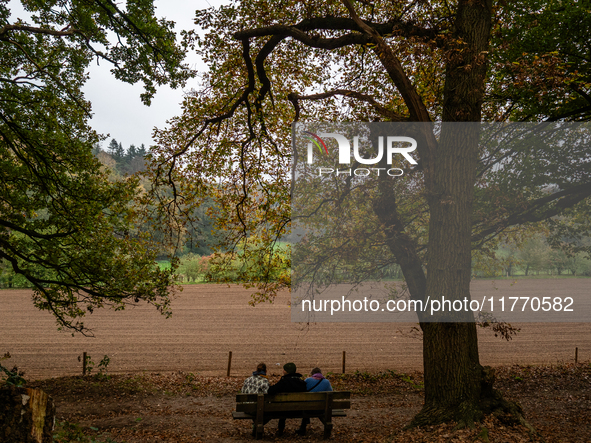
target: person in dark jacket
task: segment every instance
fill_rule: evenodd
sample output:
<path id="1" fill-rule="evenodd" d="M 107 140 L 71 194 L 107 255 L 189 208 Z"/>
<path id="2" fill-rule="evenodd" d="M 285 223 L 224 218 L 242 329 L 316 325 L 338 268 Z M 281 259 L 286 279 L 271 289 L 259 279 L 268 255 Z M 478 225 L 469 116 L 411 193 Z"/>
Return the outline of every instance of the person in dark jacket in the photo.
<path id="1" fill-rule="evenodd" d="M 307 388 L 306 382 L 302 379 L 302 375 L 296 372 L 297 370 L 296 365 L 290 362 L 285 364 L 283 367 L 283 372 L 284 374 L 276 384 L 269 387 L 268 391 L 268 395 L 273 395 L 281 393 L 298 392 L 306 392 Z M 275 435 L 282 436 L 285 428 L 286 419 L 284 418 L 279 419 L 277 434 Z"/>

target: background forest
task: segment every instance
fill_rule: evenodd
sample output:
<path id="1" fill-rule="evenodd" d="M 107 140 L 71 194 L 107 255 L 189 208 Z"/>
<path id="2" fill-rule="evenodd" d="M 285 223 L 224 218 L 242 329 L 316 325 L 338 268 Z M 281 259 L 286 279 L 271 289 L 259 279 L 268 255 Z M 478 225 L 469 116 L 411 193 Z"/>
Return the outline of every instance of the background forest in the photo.
<path id="1" fill-rule="evenodd" d="M 581 250 L 591 245 L 591 239 L 587 237 L 575 240 L 567 237 L 548 239 L 546 227 L 542 226 L 517 242 L 497 242 L 495 248 L 485 253 L 475 250 L 472 267 L 473 278 L 501 278 L 524 277 L 536 278 L 569 277 L 591 277 L 591 261 L 587 253 Z M 262 277 L 263 272 L 256 271 L 257 261 L 245 259 L 239 247 L 234 251 L 222 250 L 221 254 L 213 255 L 220 245 L 220 240 L 214 230 L 217 210 L 212 204 L 203 204 L 194 210 L 193 218 L 198 222 L 190 226 L 184 234 L 185 240 L 180 248 L 172 252 L 179 260 L 177 282 L 184 284 L 211 282 L 227 282 L 244 283 L 244 270 L 248 269 L 255 280 Z M 104 148 L 97 144 L 92 152 L 112 182 L 121 181 L 132 175 L 137 175 L 146 171 L 146 161 L 149 150 L 143 143 L 138 147 L 132 144 L 126 149 L 114 137 Z M 15 273 L 5 260 L 0 263 L 0 288 L 25 288 L 32 287 L 30 282 L 22 276 Z M 285 278 L 289 272 L 289 241 L 276 242 L 276 254 L 284 264 L 274 271 L 273 281 Z M 374 278 L 388 280 L 403 280 L 399 265 L 393 264 L 376 271 Z M 161 248 L 158 255 L 160 267 L 170 268 L 170 249 Z M 150 181 L 145 178 L 140 180 L 139 187 L 144 190 L 151 186 Z"/>

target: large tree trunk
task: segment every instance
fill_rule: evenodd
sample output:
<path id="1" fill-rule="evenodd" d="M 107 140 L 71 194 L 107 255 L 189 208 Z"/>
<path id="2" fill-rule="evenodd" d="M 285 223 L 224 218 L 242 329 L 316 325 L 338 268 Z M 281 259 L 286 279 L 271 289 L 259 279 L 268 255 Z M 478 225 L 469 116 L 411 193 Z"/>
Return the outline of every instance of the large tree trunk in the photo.
<path id="1" fill-rule="evenodd" d="M 429 240 L 427 271 L 426 298 L 433 300 L 470 300 L 472 213 L 472 205 L 478 157 L 479 127 L 475 124 L 464 123 L 461 127 L 456 122 L 480 122 L 486 72 L 486 55 L 490 34 L 492 10 L 488 0 L 459 1 L 454 34 L 448 45 L 442 130 L 432 169 L 426 172 L 427 195 L 430 211 Z M 484 403 L 491 403 L 483 397 L 492 395 L 492 379 L 487 386 L 485 372 L 479 361 L 476 327 L 471 313 L 463 311 L 452 322 L 438 322 L 422 323 L 425 388 L 425 404 L 423 410 L 413 419 L 413 424 L 435 423 L 452 420 L 469 425 L 482 416 Z M 449 317 L 441 319 L 449 321 Z"/>
<path id="2" fill-rule="evenodd" d="M 430 216 L 426 295 L 428 300 L 470 300 L 471 260 L 471 223 L 473 192 L 476 174 L 478 139 L 478 127 L 473 124 L 458 128 L 456 124 L 443 124 L 438 150 L 432 190 L 429 198 Z M 472 422 L 480 398 L 482 371 L 479 361 L 476 328 L 471 312 L 454 313 L 454 323 L 445 323 L 453 319 L 446 315 L 442 317 L 442 323 L 423 323 L 423 348 L 425 387 L 425 407 L 422 414 L 433 421 L 442 421 L 452 418 Z"/>
<path id="3" fill-rule="evenodd" d="M 387 227 L 388 245 L 401 267 L 412 298 L 416 300 L 470 300 L 472 215 L 472 204 L 478 158 L 479 126 L 486 74 L 486 56 L 490 35 L 492 11 L 490 2 L 486 0 L 459 0 L 455 31 L 447 42 L 443 119 L 439 141 L 435 149 L 422 149 L 422 160 L 426 192 L 430 213 L 429 235 L 426 277 L 412 240 L 403 232 L 404 228 L 397 217 L 396 204 L 382 180 L 379 196 L 374 203 L 374 210 L 382 223 Z M 414 425 L 433 424 L 451 420 L 470 425 L 484 413 L 495 409 L 502 403 L 502 409 L 508 406 L 492 388 L 494 374 L 480 366 L 476 328 L 472 313 L 464 312 L 446 322 L 435 322 L 419 311 L 419 318 L 423 332 L 423 349 L 425 388 L 425 406 L 413 421 Z"/>
<path id="4" fill-rule="evenodd" d="M 443 123 L 432 169 L 425 171 L 428 203 L 430 210 L 426 297 L 432 300 L 470 300 L 472 215 L 473 190 L 475 185 L 478 156 L 479 127 L 477 123 L 458 126 L 457 122 L 480 122 L 486 75 L 486 56 L 490 35 L 492 11 L 490 0 L 461 0 L 458 5 L 455 32 L 448 49 L 444 95 Z M 412 425 L 431 424 L 452 420 L 457 421 L 459 426 L 471 426 L 485 414 L 494 413 L 512 423 L 521 423 L 533 430 L 525 421 L 517 404 L 505 401 L 492 387 L 494 382 L 494 370 L 480 366 L 476 326 L 471 312 L 462 311 L 452 322 L 422 322 L 425 389 L 425 403 L 423 409 L 413 420 Z"/>

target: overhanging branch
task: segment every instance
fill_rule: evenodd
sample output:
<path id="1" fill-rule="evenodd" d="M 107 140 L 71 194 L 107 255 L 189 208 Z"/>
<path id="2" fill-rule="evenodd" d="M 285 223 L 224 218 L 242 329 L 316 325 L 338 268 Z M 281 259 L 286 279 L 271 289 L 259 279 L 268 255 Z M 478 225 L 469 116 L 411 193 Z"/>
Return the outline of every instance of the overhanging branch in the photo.
<path id="1" fill-rule="evenodd" d="M 240 40 L 244 38 L 253 38 L 276 35 L 297 36 L 308 36 L 305 32 L 312 31 L 330 30 L 337 31 L 348 31 L 363 32 L 356 21 L 350 18 L 340 17 L 319 17 L 315 18 L 305 19 L 294 25 L 275 25 L 251 29 L 240 31 L 234 34 L 234 38 Z M 362 21 L 367 25 L 373 28 L 382 35 L 390 37 L 394 36 L 409 37 L 420 37 L 426 40 L 435 40 L 440 34 L 441 30 L 437 28 L 426 28 L 420 27 L 411 22 L 405 22 L 401 20 L 392 20 L 384 23 L 377 23 L 369 21 Z"/>
<path id="2" fill-rule="evenodd" d="M 48 28 L 44 28 L 36 27 L 25 25 L 11 24 L 7 24 L 0 28 L 0 40 L 4 40 L 7 39 L 3 36 L 10 32 L 15 31 L 23 31 L 28 33 L 48 35 L 60 37 L 72 36 L 77 34 L 81 34 L 83 33 L 79 30 L 71 28 L 66 28 L 62 30 L 56 30 Z"/>
<path id="3" fill-rule="evenodd" d="M 336 96 L 342 96 L 356 99 L 371 104 L 374 109 L 381 115 L 389 119 L 389 121 L 396 122 L 409 121 L 408 117 L 388 109 L 376 101 L 374 97 L 370 95 L 360 93 L 356 91 L 341 89 L 334 90 L 322 93 L 309 95 L 299 95 L 294 93 L 288 94 L 288 99 L 293 103 L 296 110 L 296 116 L 295 121 L 299 120 L 299 105 L 295 106 L 298 100 L 320 100 Z"/>
<path id="4" fill-rule="evenodd" d="M 62 238 L 69 237 L 76 232 L 73 230 L 66 232 L 57 233 L 51 234 L 43 234 L 39 232 L 30 230 L 17 225 L 6 220 L 0 219 L 0 225 L 10 229 L 14 231 L 17 231 L 29 237 L 47 240 L 58 238 Z"/>
<path id="5" fill-rule="evenodd" d="M 565 210 L 573 206 L 591 196 L 591 183 L 584 183 L 574 187 L 545 196 L 528 203 L 526 207 L 520 211 L 514 212 L 503 219 L 481 230 L 472 236 L 472 243 L 482 244 L 508 227 L 525 223 L 532 223 L 546 220 L 552 217 L 559 215 Z M 544 207 L 553 203 L 553 205 L 545 208 Z"/>

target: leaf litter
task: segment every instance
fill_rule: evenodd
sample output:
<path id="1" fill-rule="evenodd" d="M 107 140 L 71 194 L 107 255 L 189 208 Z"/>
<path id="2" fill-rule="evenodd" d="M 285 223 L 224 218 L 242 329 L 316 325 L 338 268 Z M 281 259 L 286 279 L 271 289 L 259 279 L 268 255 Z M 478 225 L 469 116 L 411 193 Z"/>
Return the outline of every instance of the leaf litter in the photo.
<path id="1" fill-rule="evenodd" d="M 564 442 L 581 443 L 591 441 L 591 363 L 559 364 L 548 366 L 508 366 L 496 368 L 497 379 L 496 386 L 508 399 L 519 401 L 527 419 L 539 433 L 532 436 L 525 427 L 511 425 L 494 416 L 488 416 L 473 429 L 455 429 L 454 423 L 410 429 L 404 428 L 423 405 L 423 375 L 419 372 L 404 374 L 388 371 L 378 373 L 356 372 L 352 374 L 327 374 L 335 390 L 348 390 L 352 392 L 352 407 L 345 418 L 335 418 L 331 442 L 428 443 L 478 442 L 489 443 L 537 442 L 555 443 Z M 78 423 L 84 434 L 95 441 L 129 443 L 173 442 L 177 443 L 250 441 L 251 423 L 245 420 L 233 421 L 231 415 L 237 394 L 245 377 L 215 377 L 180 371 L 169 373 L 143 373 L 79 377 L 61 377 L 29 383 L 29 387 L 43 388 L 56 402 L 58 423 Z M 305 438 L 295 434 L 299 420 L 288 420 L 285 435 L 275 438 L 276 421 L 271 421 L 265 427 L 263 441 L 318 441 L 322 439 L 323 425 L 314 419 Z M 270 383 L 276 382 L 280 377 L 271 376 Z"/>

